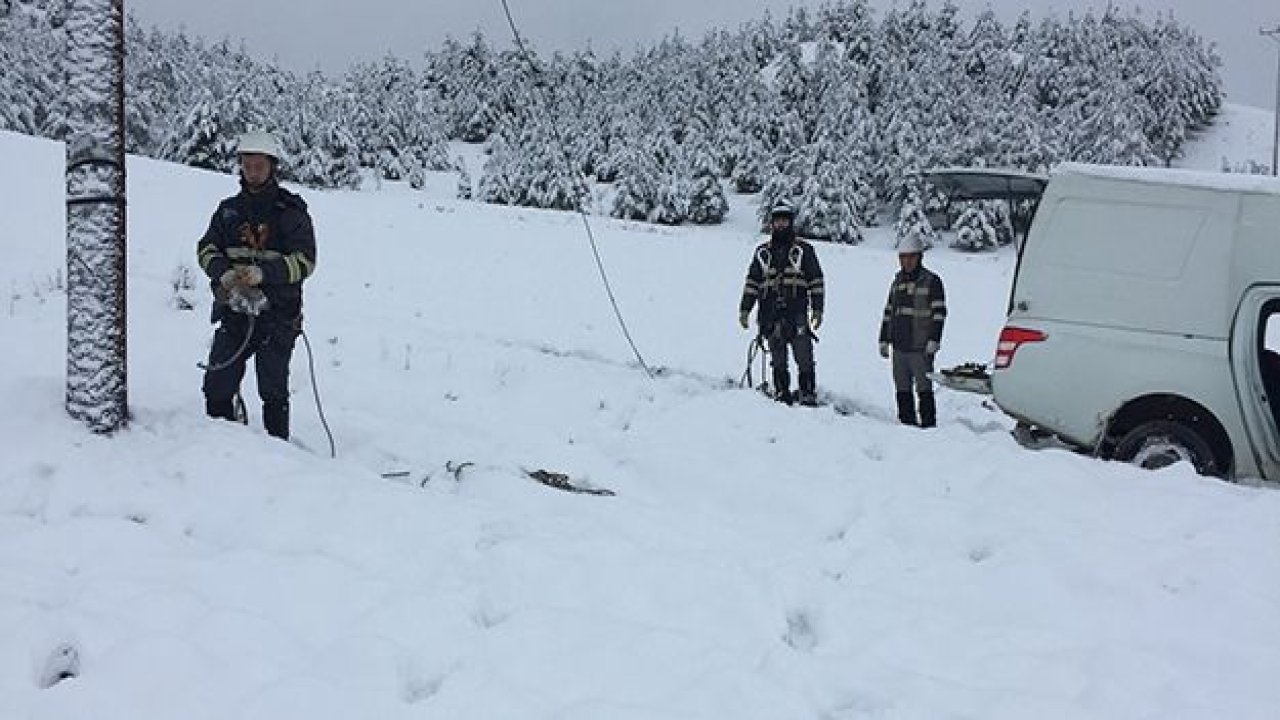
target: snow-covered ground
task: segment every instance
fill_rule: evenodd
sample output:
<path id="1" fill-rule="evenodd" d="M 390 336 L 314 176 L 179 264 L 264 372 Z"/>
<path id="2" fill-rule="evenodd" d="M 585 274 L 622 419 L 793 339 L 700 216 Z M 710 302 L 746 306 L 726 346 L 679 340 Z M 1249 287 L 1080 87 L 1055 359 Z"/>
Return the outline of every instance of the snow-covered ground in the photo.
<path id="1" fill-rule="evenodd" d="M 1219 171 L 1225 167 L 1237 172 L 1252 166 L 1264 171 L 1272 166 L 1272 145 L 1275 129 L 1275 115 L 1273 111 L 1226 102 L 1211 128 L 1193 134 L 1183 157 L 1174 163 L 1179 167 Z"/>
<path id="2" fill-rule="evenodd" d="M 736 325 L 736 307 L 754 234 L 748 200 L 738 197 L 729 223 L 716 229 L 666 228 L 592 218 L 620 306 L 655 379 L 640 371 L 614 319 L 577 215 L 456 202 L 446 175 L 421 194 L 391 184 L 375 192 L 305 192 L 318 226 L 319 270 L 307 286 L 307 323 L 323 405 L 338 442 L 333 460 L 312 401 L 305 347 L 294 356 L 294 443 L 267 439 L 254 401 L 250 428 L 205 419 L 196 365 L 208 351 L 207 292 L 173 289 L 217 200 L 235 189 L 233 178 L 134 158 L 130 168 L 130 429 L 110 439 L 91 435 L 62 412 L 64 352 L 62 146 L 0 132 L 0 289 L 0 398 L 0 717 L 125 719 L 460 718 L 589 720 L 943 718 L 1275 718 L 1280 696 L 1280 493 L 1199 478 L 1183 465 L 1152 473 L 1055 450 L 1028 452 L 1008 437 L 1009 422 L 974 396 L 940 393 L 940 427 L 924 432 L 894 424 L 889 369 L 876 353 L 876 326 L 895 261 L 887 232 L 875 229 L 862 247 L 819 246 L 830 296 L 818 351 L 820 388 L 835 408 L 785 408 L 738 386 L 749 338 Z M 951 311 L 941 363 L 990 358 L 1003 315 L 1014 259 L 1008 252 L 970 257 L 941 248 L 926 259 L 946 280 Z M 525 473 L 545 468 L 616 496 L 570 494 L 535 483 Z M 197 304 L 194 312 L 177 309 L 176 293 Z"/>

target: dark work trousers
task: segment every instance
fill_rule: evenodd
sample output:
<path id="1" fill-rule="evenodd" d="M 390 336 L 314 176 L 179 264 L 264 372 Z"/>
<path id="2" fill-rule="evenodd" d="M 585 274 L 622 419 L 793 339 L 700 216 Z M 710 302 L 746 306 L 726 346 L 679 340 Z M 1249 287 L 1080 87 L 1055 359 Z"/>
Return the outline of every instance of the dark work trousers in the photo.
<path id="1" fill-rule="evenodd" d="M 895 391 L 901 393 L 909 393 L 914 391 L 919 394 L 932 393 L 932 382 L 926 374 L 933 371 L 933 357 L 927 355 L 923 352 L 908 352 L 894 349 L 892 355 L 892 367 Z"/>
<path id="2" fill-rule="evenodd" d="M 920 352 L 901 351 L 895 348 L 892 353 L 892 369 L 900 422 L 911 425 L 919 424 L 923 427 L 933 427 L 936 423 L 936 408 L 932 382 L 926 375 L 933 371 L 933 356 Z M 914 399 L 912 395 L 913 390 L 920 400 L 920 413 L 917 421 Z"/>
<path id="3" fill-rule="evenodd" d="M 288 436 L 289 380 L 290 361 L 298 333 L 296 324 L 269 317 L 260 317 L 253 325 L 252 334 L 246 346 L 245 338 L 250 326 L 249 317 L 239 314 L 228 314 L 215 332 L 202 388 L 206 399 L 207 412 L 210 416 L 234 419 L 233 399 L 238 392 L 250 356 L 254 359 L 258 391 L 263 404 L 264 424 L 269 434 L 284 438 Z"/>
<path id="4" fill-rule="evenodd" d="M 784 318 L 773 323 L 772 327 L 765 337 L 771 357 L 771 362 L 776 398 L 786 401 L 791 400 L 788 349 L 793 353 L 799 376 L 799 390 L 803 400 L 812 400 L 815 391 L 816 377 L 812 338 L 804 321 Z"/>

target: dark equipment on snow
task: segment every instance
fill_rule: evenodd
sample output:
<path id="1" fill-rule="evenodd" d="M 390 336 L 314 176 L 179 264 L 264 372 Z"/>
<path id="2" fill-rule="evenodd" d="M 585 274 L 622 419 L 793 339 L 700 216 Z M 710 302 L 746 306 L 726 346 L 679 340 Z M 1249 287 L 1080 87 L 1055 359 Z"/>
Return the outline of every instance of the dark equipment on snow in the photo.
<path id="1" fill-rule="evenodd" d="M 969 362 L 950 368 L 945 368 L 938 372 L 930 374 L 930 379 L 952 390 L 987 395 L 991 395 L 991 377 L 985 363 Z"/>
<path id="2" fill-rule="evenodd" d="M 568 475 L 539 469 L 534 471 L 524 470 L 524 474 L 537 482 L 552 488 L 572 493 L 602 496 L 616 496 L 615 492 L 605 488 L 597 488 L 577 486 L 572 483 Z"/>

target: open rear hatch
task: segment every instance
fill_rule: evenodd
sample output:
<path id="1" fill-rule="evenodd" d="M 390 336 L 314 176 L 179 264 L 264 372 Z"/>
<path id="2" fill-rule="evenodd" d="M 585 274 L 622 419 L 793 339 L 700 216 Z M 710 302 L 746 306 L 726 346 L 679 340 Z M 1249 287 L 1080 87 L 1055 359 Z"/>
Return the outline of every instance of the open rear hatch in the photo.
<path id="1" fill-rule="evenodd" d="M 1032 216 L 1049 180 L 1048 176 L 1014 170 L 954 167 L 932 169 L 920 172 L 919 176 L 945 196 L 947 203 L 983 200 L 1003 200 L 1009 203 L 1011 212 L 1015 203 L 1029 201 L 1033 207 Z M 969 362 L 950 368 L 946 368 L 930 374 L 931 379 L 952 390 L 988 395 L 992 394 L 992 378 L 985 363 Z M 1019 262 L 1021 257 L 1021 245 L 1019 245 Z"/>
<path id="2" fill-rule="evenodd" d="M 926 170 L 919 173 L 920 177 L 946 196 L 949 202 L 981 200 L 1006 200 L 1012 202 L 1023 200 L 1039 201 L 1049 180 L 1048 176 L 1019 171 L 988 168 L 973 168 L 953 167 Z"/>

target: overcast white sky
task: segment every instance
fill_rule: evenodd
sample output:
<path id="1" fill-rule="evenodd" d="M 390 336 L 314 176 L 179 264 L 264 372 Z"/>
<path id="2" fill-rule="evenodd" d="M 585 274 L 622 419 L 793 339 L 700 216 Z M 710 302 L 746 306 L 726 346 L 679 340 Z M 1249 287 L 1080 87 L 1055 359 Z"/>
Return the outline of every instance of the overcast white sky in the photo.
<path id="1" fill-rule="evenodd" d="M 215 39 L 244 39 L 255 53 L 278 57 L 284 65 L 299 70 L 342 71 L 352 60 L 378 57 L 388 50 L 413 60 L 427 47 L 436 47 L 447 34 L 461 38 L 480 27 L 495 44 L 511 43 L 500 0 L 317 0 L 217 0 L 126 0 L 126 7 L 144 21 L 168 27 L 184 26 L 192 33 Z M 790 6 L 819 7 L 819 0 L 507 0 L 523 34 L 539 49 L 593 47 L 601 51 L 651 41 L 676 28 L 694 38 L 710 27 L 734 27 L 771 9 L 777 15 Z M 1116 3 L 1123 8 L 1141 7 L 1149 16 L 1168 10 L 1216 44 L 1225 63 L 1222 70 L 1229 101 L 1270 108 L 1274 105 L 1277 65 L 1277 43 L 1259 34 L 1260 28 L 1280 26 L 1280 0 L 1146 0 Z M 1051 10 L 1063 15 L 1070 10 L 1105 6 L 1105 2 L 1058 0 L 955 0 L 968 15 L 989 6 L 1008 22 L 1026 7 L 1037 17 Z M 879 10 L 894 5 L 893 0 L 871 0 Z M 937 9 L 942 0 L 929 0 L 930 7 Z"/>

